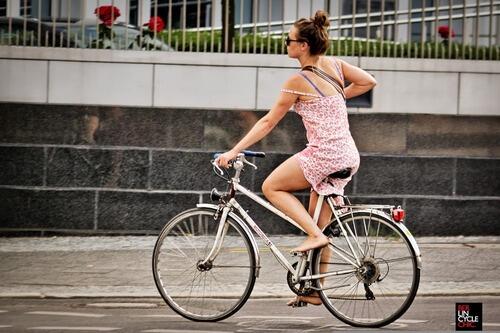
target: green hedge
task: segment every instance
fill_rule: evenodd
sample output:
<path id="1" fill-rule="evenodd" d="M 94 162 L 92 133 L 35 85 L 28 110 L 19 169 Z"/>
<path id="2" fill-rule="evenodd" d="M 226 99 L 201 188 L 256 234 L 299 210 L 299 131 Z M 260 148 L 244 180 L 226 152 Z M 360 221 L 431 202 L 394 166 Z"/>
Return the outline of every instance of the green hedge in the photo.
<path id="1" fill-rule="evenodd" d="M 476 48 L 470 45 L 463 45 L 459 43 L 451 43 L 450 48 L 444 41 L 419 43 L 397 43 L 389 41 L 354 41 L 350 38 L 340 40 L 332 40 L 326 55 L 353 56 L 388 57 L 399 58 L 433 58 L 456 59 L 491 60 L 500 60 L 500 47 L 498 46 Z M 196 32 L 190 31 L 182 33 L 181 31 L 172 31 L 170 38 L 166 32 L 161 34 L 161 38 L 173 48 L 179 51 L 222 52 L 221 31 L 214 31 L 213 36 L 211 31 Z M 281 54 L 287 53 L 284 44 L 284 36 L 275 36 L 269 37 L 261 35 L 247 34 L 241 36 L 235 35 L 233 47 L 230 51 L 236 53 Z"/>

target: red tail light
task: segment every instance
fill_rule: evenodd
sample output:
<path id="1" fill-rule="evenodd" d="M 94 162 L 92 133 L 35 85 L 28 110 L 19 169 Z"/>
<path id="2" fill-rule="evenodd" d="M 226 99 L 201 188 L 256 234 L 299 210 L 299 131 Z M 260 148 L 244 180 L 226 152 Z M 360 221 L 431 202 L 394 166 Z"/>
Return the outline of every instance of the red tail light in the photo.
<path id="1" fill-rule="evenodd" d="M 404 220 L 405 216 L 405 210 L 400 207 L 398 207 L 392 210 L 392 216 L 394 221 L 396 222 L 400 222 Z"/>

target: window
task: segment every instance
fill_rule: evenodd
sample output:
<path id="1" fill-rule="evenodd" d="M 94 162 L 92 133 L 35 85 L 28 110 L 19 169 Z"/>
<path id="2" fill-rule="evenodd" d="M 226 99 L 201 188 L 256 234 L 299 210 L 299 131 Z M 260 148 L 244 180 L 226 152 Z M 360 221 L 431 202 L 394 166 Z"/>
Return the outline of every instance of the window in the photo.
<path id="1" fill-rule="evenodd" d="M 30 0 L 20 0 L 20 16 L 24 17 L 24 16 L 28 17 L 32 17 L 32 1 Z"/>
<path id="2" fill-rule="evenodd" d="M 370 29 L 370 33 L 368 37 L 366 27 L 359 27 L 355 29 L 355 37 L 361 38 L 376 39 L 381 37 L 382 31 L 381 25 L 374 26 L 372 25 Z M 368 1 L 355 0 L 355 16 L 356 23 L 367 23 Z M 382 9 L 382 0 L 370 0 L 370 22 L 373 24 L 377 22 L 380 23 L 382 18 L 380 14 Z M 342 15 L 352 15 L 354 2 L 351 0 L 344 0 L 342 3 Z M 396 0 L 384 0 L 383 3 L 384 9 L 384 13 L 387 12 L 394 11 L 396 4 Z M 384 24 L 383 34 L 385 40 L 389 40 L 393 38 L 392 33 L 392 28 Z M 352 29 L 343 29 L 342 36 L 347 37 L 352 37 Z M 384 21 L 394 20 L 394 15 L 384 14 Z M 352 24 L 352 18 L 342 19 L 342 24 Z M 356 14 L 365 14 L 364 16 Z"/>
<path id="3" fill-rule="evenodd" d="M 129 19 L 129 23 L 136 26 L 139 24 L 138 19 L 138 0 L 131 0 L 130 2 Z"/>
<path id="4" fill-rule="evenodd" d="M 171 24 L 173 29 L 178 29 L 182 27 L 183 23 L 182 21 L 184 17 L 183 12 L 184 6 L 185 4 L 186 11 L 185 16 L 186 20 L 185 24 L 186 28 L 196 28 L 197 26 L 198 15 L 199 15 L 200 27 L 204 27 L 209 26 L 211 15 L 211 0 L 200 0 L 200 13 L 198 14 L 198 0 L 172 0 L 172 6 L 171 10 L 172 14 L 172 20 Z M 169 0 L 153 0 L 151 3 L 151 10 L 150 15 L 155 16 L 155 7 L 157 4 L 157 16 L 160 16 L 164 21 L 166 26 L 168 26 L 169 8 Z"/>
<path id="5" fill-rule="evenodd" d="M 0 0 L 0 17 L 8 15 L 7 14 L 7 0 Z"/>

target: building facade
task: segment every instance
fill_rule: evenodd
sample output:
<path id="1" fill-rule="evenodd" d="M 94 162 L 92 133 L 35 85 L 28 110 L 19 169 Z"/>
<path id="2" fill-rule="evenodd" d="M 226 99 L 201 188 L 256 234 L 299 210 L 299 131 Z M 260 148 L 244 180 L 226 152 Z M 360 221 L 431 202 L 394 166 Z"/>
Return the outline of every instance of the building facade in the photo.
<path id="1" fill-rule="evenodd" d="M 311 16 L 317 9 L 327 10 L 330 14 L 332 38 L 350 38 L 380 40 L 400 42 L 424 42 L 436 40 L 438 26 L 449 26 L 453 31 L 453 37 L 457 42 L 483 46 L 500 45 L 500 2 L 495 0 L 332 0 L 234 0 L 235 27 L 242 27 L 244 32 L 254 31 L 281 34 L 283 30 L 287 31 L 296 18 Z M 170 29 L 205 29 L 211 27 L 221 28 L 222 22 L 222 0 L 73 0 L 1 0 L 0 5 L 0 16 L 23 17 L 32 17 L 44 20 L 74 20 L 93 17 L 95 8 L 101 5 L 112 4 L 118 7 L 122 14 L 119 20 L 136 26 L 148 21 L 150 16 L 161 16 Z"/>

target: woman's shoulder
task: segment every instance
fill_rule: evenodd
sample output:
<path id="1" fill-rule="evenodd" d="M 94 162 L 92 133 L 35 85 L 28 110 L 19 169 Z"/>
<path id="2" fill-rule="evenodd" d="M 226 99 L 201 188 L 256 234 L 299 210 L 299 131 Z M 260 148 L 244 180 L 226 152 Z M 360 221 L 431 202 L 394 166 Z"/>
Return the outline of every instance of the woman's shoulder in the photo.
<path id="1" fill-rule="evenodd" d="M 303 78 L 300 73 L 294 73 L 287 79 L 283 85 L 283 88 L 288 89 L 296 90 L 302 87 L 303 85 Z"/>
<path id="2" fill-rule="evenodd" d="M 333 64 L 341 65 L 343 61 L 343 60 L 335 56 L 328 56 L 325 55 L 321 56 L 321 58 L 324 63 Z"/>

